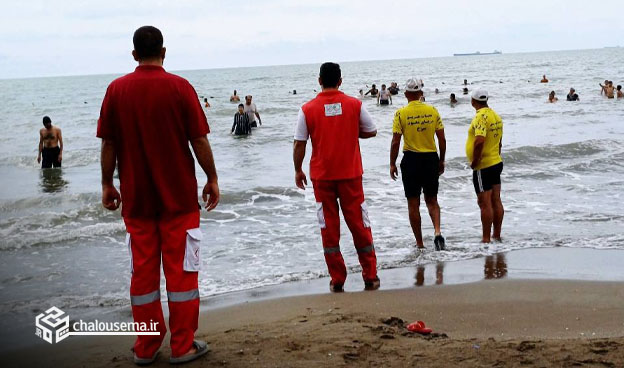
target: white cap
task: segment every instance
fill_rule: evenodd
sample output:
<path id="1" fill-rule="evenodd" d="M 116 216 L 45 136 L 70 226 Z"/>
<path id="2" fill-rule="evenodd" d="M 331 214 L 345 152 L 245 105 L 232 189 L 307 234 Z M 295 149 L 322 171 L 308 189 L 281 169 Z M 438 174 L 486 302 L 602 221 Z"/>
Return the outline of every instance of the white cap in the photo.
<path id="1" fill-rule="evenodd" d="M 411 78 L 406 81 L 405 87 L 405 91 L 408 92 L 415 92 L 422 91 L 423 85 L 422 80 L 418 78 Z"/>
<path id="2" fill-rule="evenodd" d="M 474 90 L 471 96 L 474 100 L 482 102 L 487 102 L 489 97 L 488 93 L 485 89 L 481 88 L 478 88 Z"/>

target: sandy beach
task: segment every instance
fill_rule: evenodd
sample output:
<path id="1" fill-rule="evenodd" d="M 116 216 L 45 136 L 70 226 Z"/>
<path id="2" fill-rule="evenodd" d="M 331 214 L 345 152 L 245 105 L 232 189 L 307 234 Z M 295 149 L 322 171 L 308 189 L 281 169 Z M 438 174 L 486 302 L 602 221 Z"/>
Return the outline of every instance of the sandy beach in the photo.
<path id="1" fill-rule="evenodd" d="M 432 286 L 413 289 L 300 296 L 242 304 L 205 312 L 201 315 L 198 336 L 207 340 L 213 349 L 208 355 L 188 366 L 271 367 L 384 366 L 388 367 L 421 366 L 429 367 L 464 366 L 598 366 L 616 367 L 624 365 L 624 282 L 596 282 L 529 280 L 490 280 L 470 284 Z M 129 349 L 134 338 L 89 338 L 71 338 L 58 345 L 43 345 L 6 354 L 4 359 L 12 366 L 125 367 L 133 365 Z M 434 332 L 429 336 L 420 336 L 407 331 L 404 324 L 422 319 Z M 169 350 L 165 347 L 154 366 L 168 366 Z"/>

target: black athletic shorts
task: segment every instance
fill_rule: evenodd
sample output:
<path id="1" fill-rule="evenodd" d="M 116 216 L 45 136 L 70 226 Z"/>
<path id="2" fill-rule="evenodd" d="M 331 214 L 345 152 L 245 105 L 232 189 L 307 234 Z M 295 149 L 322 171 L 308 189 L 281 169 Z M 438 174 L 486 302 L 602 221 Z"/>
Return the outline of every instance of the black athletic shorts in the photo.
<path id="1" fill-rule="evenodd" d="M 501 185 L 501 175 L 503 168 L 503 163 L 501 162 L 497 164 L 480 170 L 473 170 L 473 183 L 476 193 L 478 194 L 492 189 L 494 185 Z"/>
<path id="2" fill-rule="evenodd" d="M 404 189 L 406 198 L 419 197 L 422 189 L 426 197 L 433 197 L 437 196 L 439 184 L 439 158 L 437 152 L 428 152 L 424 153 L 404 151 L 404 155 L 400 164 Z"/>
<path id="3" fill-rule="evenodd" d="M 379 105 L 389 105 L 389 100 L 386 100 L 380 99 L 379 103 L 381 104 Z"/>
<path id="4" fill-rule="evenodd" d="M 51 148 L 43 148 L 42 153 L 42 168 L 61 167 L 61 162 L 58 161 L 58 157 L 60 153 L 60 149 L 58 146 Z"/>
<path id="5" fill-rule="evenodd" d="M 250 127 L 254 127 L 252 128 L 258 127 L 257 123 L 255 120 L 250 122 Z"/>

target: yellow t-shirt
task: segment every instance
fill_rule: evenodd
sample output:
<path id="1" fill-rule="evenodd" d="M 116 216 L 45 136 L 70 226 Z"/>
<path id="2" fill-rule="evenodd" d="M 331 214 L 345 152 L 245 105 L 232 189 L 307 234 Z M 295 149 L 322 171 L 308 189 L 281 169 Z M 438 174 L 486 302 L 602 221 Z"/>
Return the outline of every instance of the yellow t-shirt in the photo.
<path id="1" fill-rule="evenodd" d="M 445 129 L 437 109 L 432 106 L 419 101 L 411 101 L 405 106 L 397 110 L 393 122 L 393 133 L 402 134 L 404 139 L 403 147 L 403 151 L 422 152 L 437 152 L 434 136 L 436 131 Z"/>
<path id="2" fill-rule="evenodd" d="M 484 145 L 480 162 L 474 170 L 480 170 L 498 164 L 502 161 L 499 150 L 503 132 L 503 123 L 501 118 L 498 114 L 488 107 L 477 110 L 476 115 L 473 119 L 470 126 L 466 143 L 466 155 L 470 164 L 473 159 L 475 137 L 480 136 L 485 137 Z"/>

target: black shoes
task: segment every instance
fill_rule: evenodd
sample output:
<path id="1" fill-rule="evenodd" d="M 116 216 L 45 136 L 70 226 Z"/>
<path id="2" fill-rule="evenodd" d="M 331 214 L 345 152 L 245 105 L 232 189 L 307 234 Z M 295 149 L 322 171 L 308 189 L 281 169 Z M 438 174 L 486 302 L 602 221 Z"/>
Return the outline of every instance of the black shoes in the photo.
<path id="1" fill-rule="evenodd" d="M 434 239 L 435 250 L 438 251 L 442 251 L 446 249 L 445 246 L 445 241 L 444 237 L 440 234 L 441 235 L 436 235 Z"/>
<path id="2" fill-rule="evenodd" d="M 365 290 L 366 290 L 370 291 L 379 289 L 380 285 L 380 280 L 377 276 L 374 280 L 365 281 Z"/>
<path id="3" fill-rule="evenodd" d="M 330 280 L 330 283 L 329 288 L 331 292 L 336 293 L 343 292 L 344 290 L 344 285 L 342 284 L 333 284 Z"/>
<path id="4" fill-rule="evenodd" d="M 366 281 L 364 282 L 365 286 L 364 290 L 368 290 L 370 291 L 379 289 L 380 285 L 380 280 L 377 276 L 375 279 Z M 337 293 L 344 292 L 344 284 L 339 284 L 337 283 L 335 284 L 330 281 L 329 288 L 332 293 Z"/>

